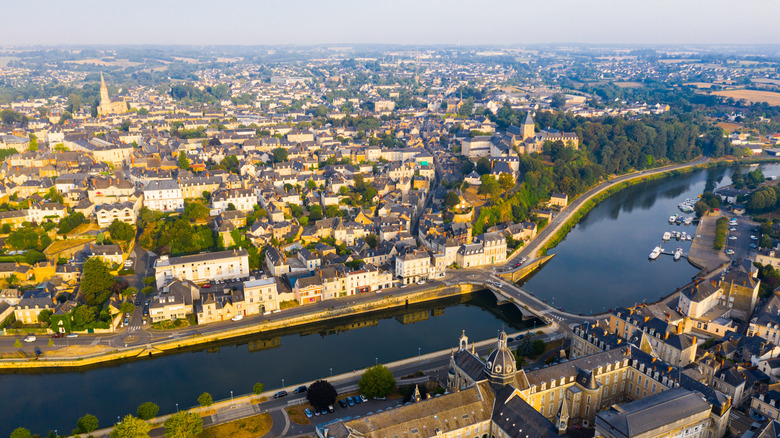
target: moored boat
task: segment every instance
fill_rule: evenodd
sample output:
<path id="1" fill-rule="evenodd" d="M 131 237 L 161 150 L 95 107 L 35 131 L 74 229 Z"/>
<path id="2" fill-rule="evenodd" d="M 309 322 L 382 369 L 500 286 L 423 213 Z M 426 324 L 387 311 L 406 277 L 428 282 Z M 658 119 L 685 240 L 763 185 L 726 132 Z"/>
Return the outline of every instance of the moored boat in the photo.
<path id="1" fill-rule="evenodd" d="M 664 249 L 659 246 L 656 246 L 652 251 L 649 256 L 649 259 L 653 260 L 657 259 L 663 250 Z"/>
<path id="2" fill-rule="evenodd" d="M 683 248 L 679 247 L 678 247 L 675 252 L 674 255 L 674 261 L 679 260 L 682 255 L 683 251 Z"/>

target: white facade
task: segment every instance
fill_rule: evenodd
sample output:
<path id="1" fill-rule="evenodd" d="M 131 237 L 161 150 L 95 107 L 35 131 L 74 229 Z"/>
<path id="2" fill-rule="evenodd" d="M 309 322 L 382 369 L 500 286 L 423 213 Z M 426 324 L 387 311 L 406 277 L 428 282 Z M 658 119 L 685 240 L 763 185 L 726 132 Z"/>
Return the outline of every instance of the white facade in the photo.
<path id="1" fill-rule="evenodd" d="M 188 280 L 198 283 L 203 283 L 218 280 L 240 279 L 249 276 L 248 253 L 243 249 L 170 258 L 162 255 L 155 263 L 155 278 L 158 289 L 173 279 Z"/>
<path id="2" fill-rule="evenodd" d="M 244 282 L 244 311 L 247 315 L 264 313 L 274 311 L 279 309 L 279 303 L 277 285 L 274 277 L 248 281 Z"/>
<path id="3" fill-rule="evenodd" d="M 177 182 L 172 180 L 156 180 L 149 183 L 144 189 L 144 205 L 151 210 L 164 212 L 179 211 L 184 211 L 184 199 L 180 188 Z"/>

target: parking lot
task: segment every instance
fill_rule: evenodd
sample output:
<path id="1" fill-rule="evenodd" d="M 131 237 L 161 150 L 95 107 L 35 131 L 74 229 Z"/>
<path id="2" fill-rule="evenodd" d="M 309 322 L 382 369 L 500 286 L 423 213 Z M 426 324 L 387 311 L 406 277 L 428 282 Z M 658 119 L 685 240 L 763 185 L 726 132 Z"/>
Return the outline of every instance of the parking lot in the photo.
<path id="1" fill-rule="evenodd" d="M 736 225 L 733 225 L 734 222 L 730 222 L 724 247 L 724 251 L 729 258 L 736 261 L 755 258 L 758 242 L 758 224 L 742 216 L 727 215 L 731 221 L 736 220 Z"/>

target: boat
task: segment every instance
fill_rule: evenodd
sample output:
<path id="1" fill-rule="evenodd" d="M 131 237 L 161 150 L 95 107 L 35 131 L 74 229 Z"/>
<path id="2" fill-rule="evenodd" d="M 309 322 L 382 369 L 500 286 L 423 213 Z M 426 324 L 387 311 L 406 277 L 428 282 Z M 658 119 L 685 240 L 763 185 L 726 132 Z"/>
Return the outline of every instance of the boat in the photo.
<path id="1" fill-rule="evenodd" d="M 687 239 L 685 240 L 689 241 L 692 241 L 692 235 L 688 234 L 690 235 L 687 235 Z"/>
<path id="2" fill-rule="evenodd" d="M 662 239 L 665 241 L 669 241 L 671 237 L 671 233 L 668 231 L 663 233 Z"/>
<path id="3" fill-rule="evenodd" d="M 686 217 L 684 220 L 684 224 L 687 225 L 691 225 L 693 220 L 693 217 Z"/>
<path id="4" fill-rule="evenodd" d="M 685 241 L 687 240 L 687 234 L 686 232 L 682 232 L 680 238 L 680 240 Z"/>
<path id="5" fill-rule="evenodd" d="M 679 247 L 678 247 L 675 252 L 674 255 L 674 260 L 679 260 L 682 255 L 683 251 L 683 248 Z"/>
<path id="6" fill-rule="evenodd" d="M 678 216 L 677 214 L 670 216 L 669 220 L 669 224 L 673 224 L 676 220 Z"/>
<path id="7" fill-rule="evenodd" d="M 684 217 L 680 216 L 676 219 L 675 223 L 678 225 L 681 225 L 683 222 L 683 218 Z"/>
<path id="8" fill-rule="evenodd" d="M 656 246 L 652 251 L 649 256 L 649 259 L 653 260 L 657 259 L 663 250 L 664 249 L 659 246 Z"/>
<path id="9" fill-rule="evenodd" d="M 682 237 L 682 233 L 678 232 L 676 232 L 675 235 L 675 239 L 679 241 Z"/>

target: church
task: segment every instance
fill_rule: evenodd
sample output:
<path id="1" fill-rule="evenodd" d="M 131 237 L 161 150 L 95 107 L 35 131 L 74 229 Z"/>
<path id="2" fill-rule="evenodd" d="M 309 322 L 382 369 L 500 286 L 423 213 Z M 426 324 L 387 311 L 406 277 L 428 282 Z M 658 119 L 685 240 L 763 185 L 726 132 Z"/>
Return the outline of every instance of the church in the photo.
<path id="1" fill-rule="evenodd" d="M 408 438 L 423 437 L 526 438 L 567 436 L 570 428 L 595 428 L 596 436 L 674 436 L 677 431 L 696 431 L 692 436 L 703 438 L 719 438 L 724 436 L 731 407 L 730 398 L 681 372 L 650 354 L 631 345 L 528 371 L 516 367 L 515 356 L 508 346 L 506 333 L 502 330 L 490 355 L 484 359 L 477 355 L 473 345 L 469 348 L 467 335 L 462 333 L 457 351 L 452 352 L 447 379 L 447 393 L 357 419 L 341 420 L 317 428 L 318 436 L 325 438 Z M 638 417 L 631 410 L 632 402 L 642 399 L 641 410 L 654 409 L 654 420 L 651 424 L 634 421 L 625 423 L 627 430 L 596 426 L 614 424 L 620 415 Z M 684 410 L 668 408 L 670 400 L 685 404 L 690 396 L 704 400 L 695 416 Z M 621 409 L 623 402 L 629 409 Z"/>
<path id="2" fill-rule="evenodd" d="M 102 73 L 101 72 L 100 101 L 97 110 L 98 116 L 103 116 L 111 114 L 117 114 L 126 113 L 128 109 L 127 103 L 124 99 L 112 101 L 109 96 L 107 87 Z"/>

